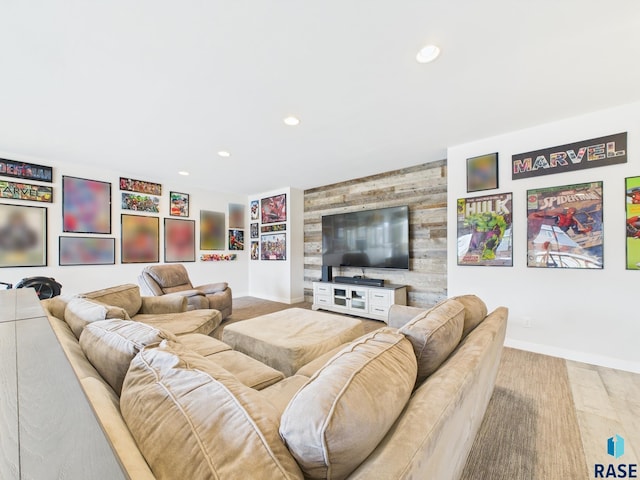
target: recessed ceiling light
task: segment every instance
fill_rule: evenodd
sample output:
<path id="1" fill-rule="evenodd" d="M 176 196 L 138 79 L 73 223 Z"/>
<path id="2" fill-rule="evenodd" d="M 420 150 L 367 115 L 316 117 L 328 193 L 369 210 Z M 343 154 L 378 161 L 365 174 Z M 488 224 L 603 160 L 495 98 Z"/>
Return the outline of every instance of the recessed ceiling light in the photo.
<path id="1" fill-rule="evenodd" d="M 418 52 L 416 56 L 416 60 L 420 63 L 428 63 L 433 61 L 439 56 L 440 52 L 440 48 L 435 45 L 426 45 Z"/>
<path id="2" fill-rule="evenodd" d="M 217 152 L 218 156 L 223 157 L 229 157 L 231 156 L 230 152 L 226 151 L 222 150 L 224 151 L 219 151 Z"/>
<path id="3" fill-rule="evenodd" d="M 189 174 L 189 172 L 185 171 L 179 171 L 178 174 L 184 176 L 188 176 Z"/>
<path id="4" fill-rule="evenodd" d="M 300 121 L 297 117 L 293 116 L 288 116 L 283 119 L 283 121 L 284 123 L 289 126 L 297 126 L 300 122 Z"/>

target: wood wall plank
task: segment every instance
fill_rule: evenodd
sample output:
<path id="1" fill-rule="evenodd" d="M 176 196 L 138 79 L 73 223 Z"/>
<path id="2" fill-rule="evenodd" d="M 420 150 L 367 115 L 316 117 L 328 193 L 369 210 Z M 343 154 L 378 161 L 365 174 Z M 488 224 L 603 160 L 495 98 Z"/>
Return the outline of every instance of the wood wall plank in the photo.
<path id="1" fill-rule="evenodd" d="M 313 301 L 312 282 L 321 279 L 322 251 L 321 216 L 360 210 L 405 205 L 409 205 L 410 231 L 410 270 L 405 270 L 365 269 L 366 277 L 383 278 L 389 283 L 407 285 L 408 305 L 428 307 L 447 297 L 447 271 L 446 267 L 447 251 L 446 223 L 447 183 L 446 159 L 307 190 L 304 194 L 304 263 L 305 301 Z M 345 268 L 334 269 L 334 275 L 352 276 L 362 274 L 362 268 Z"/>

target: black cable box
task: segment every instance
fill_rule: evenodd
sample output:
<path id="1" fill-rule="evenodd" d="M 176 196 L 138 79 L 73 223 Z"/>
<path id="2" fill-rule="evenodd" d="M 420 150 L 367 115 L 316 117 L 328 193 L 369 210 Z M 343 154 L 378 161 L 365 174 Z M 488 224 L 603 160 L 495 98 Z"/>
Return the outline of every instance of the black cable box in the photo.
<path id="1" fill-rule="evenodd" d="M 335 283 L 339 283 L 350 284 L 371 286 L 382 287 L 384 286 L 384 279 L 378 279 L 359 277 L 354 277 L 336 276 L 332 279 Z"/>

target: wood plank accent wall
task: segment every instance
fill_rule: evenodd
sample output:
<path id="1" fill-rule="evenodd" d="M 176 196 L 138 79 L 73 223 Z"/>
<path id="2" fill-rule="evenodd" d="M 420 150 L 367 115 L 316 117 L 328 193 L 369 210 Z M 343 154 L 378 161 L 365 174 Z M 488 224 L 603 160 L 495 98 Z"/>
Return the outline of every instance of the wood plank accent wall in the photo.
<path id="1" fill-rule="evenodd" d="M 306 301 L 313 302 L 312 282 L 321 279 L 322 256 L 321 217 L 325 215 L 368 209 L 405 205 L 409 205 L 410 270 L 365 269 L 364 276 L 372 278 L 383 278 L 388 283 L 408 285 L 408 305 L 430 307 L 447 296 L 447 229 L 446 220 L 447 188 L 447 160 L 440 160 L 384 173 L 311 189 L 304 191 L 304 284 Z M 363 275 L 361 268 L 342 267 L 333 269 L 333 274 L 345 276 Z"/>

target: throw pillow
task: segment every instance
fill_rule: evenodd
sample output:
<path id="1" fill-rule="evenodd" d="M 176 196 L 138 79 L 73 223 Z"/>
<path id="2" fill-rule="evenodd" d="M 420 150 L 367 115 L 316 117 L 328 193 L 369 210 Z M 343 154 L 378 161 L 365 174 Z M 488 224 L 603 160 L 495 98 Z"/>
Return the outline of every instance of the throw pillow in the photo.
<path id="1" fill-rule="evenodd" d="M 409 339 L 413 347 L 417 361 L 418 367 L 417 384 L 421 383 L 443 363 L 460 342 L 464 323 L 464 306 L 459 302 L 449 299 L 437 305 L 431 309 L 417 316 L 397 331 Z"/>
<path id="2" fill-rule="evenodd" d="M 146 346 L 156 344 L 166 339 L 177 341 L 176 337 L 171 333 L 144 323 L 128 320 L 118 320 L 110 319 L 93 322 L 87 325 L 80 336 L 80 345 L 85 355 L 107 383 L 111 386 L 116 394 L 120 395 L 124 378 L 132 360 L 139 351 Z"/>
<path id="3" fill-rule="evenodd" d="M 157 478 L 178 478 L 193 479 L 216 478 L 250 478 L 258 480 L 285 479 L 303 479 L 300 470 L 278 435 L 279 416 L 274 407 L 256 391 L 242 384 L 230 373 L 180 344 L 166 340 L 155 348 L 144 348 L 132 361 L 124 382 L 120 402 L 122 414 L 143 455 Z"/>
<path id="4" fill-rule="evenodd" d="M 462 337 L 463 338 L 480 323 L 482 322 L 487 315 L 488 310 L 485 302 L 475 295 L 469 294 L 453 297 L 453 299 L 463 304 L 465 309 L 464 322 Z"/>
<path id="5" fill-rule="evenodd" d="M 307 478 L 338 479 L 345 478 L 375 449 L 402 411 L 410 396 L 415 383 L 417 367 L 411 344 L 393 329 L 383 328 L 355 340 L 332 357 L 291 399 L 281 418 L 280 434 Z"/>
<path id="6" fill-rule="evenodd" d="M 110 306 L 97 301 L 81 297 L 75 297 L 70 299 L 65 308 L 64 315 L 64 319 L 68 324 L 72 330 L 75 336 L 79 339 L 83 329 L 88 324 L 93 322 L 111 318 L 124 319 L 129 319 L 127 312 L 123 309 L 119 307 Z"/>

